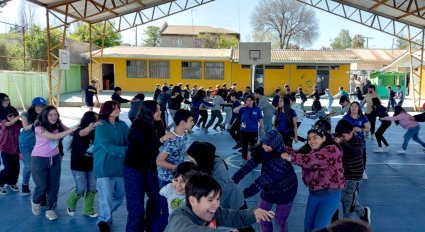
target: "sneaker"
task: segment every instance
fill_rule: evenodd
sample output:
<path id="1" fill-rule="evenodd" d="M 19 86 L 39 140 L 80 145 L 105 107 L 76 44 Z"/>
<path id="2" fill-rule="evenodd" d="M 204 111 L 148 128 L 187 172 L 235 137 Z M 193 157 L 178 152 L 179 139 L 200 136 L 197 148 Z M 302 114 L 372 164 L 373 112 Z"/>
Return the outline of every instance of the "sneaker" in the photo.
<path id="1" fill-rule="evenodd" d="M 9 187 L 12 191 L 17 192 L 21 191 L 20 190 L 19 188 L 16 184 L 14 185 L 9 185 Z"/>
<path id="2" fill-rule="evenodd" d="M 383 147 L 377 147 L 379 148 L 374 148 L 372 151 L 376 153 L 384 153 L 385 151 Z"/>
<path id="3" fill-rule="evenodd" d="M 67 206 L 67 211 L 68 215 L 73 216 L 75 215 L 75 209 L 71 209 L 68 207 Z"/>
<path id="4" fill-rule="evenodd" d="M 94 212 L 90 214 L 86 214 L 84 215 L 92 218 L 94 218 L 98 217 L 98 213 L 96 212 Z"/>
<path id="5" fill-rule="evenodd" d="M 369 207 L 364 207 L 364 215 L 361 217 L 359 218 L 368 224 L 369 225 L 371 225 L 371 211 Z"/>
<path id="6" fill-rule="evenodd" d="M 241 148 L 241 144 L 239 143 L 238 143 L 233 147 L 231 148 L 234 150 Z"/>
<path id="7" fill-rule="evenodd" d="M 40 204 L 36 204 L 32 202 L 31 203 L 32 209 L 32 213 L 35 215 L 40 215 L 41 211 L 41 209 Z"/>
<path id="8" fill-rule="evenodd" d="M 6 195 L 7 193 L 7 192 L 4 187 L 0 187 L 0 195 Z"/>
<path id="9" fill-rule="evenodd" d="M 108 223 L 103 221 L 102 221 L 98 223 L 99 231 L 102 232 L 110 232 L 110 228 Z"/>
<path id="10" fill-rule="evenodd" d="M 31 192 L 29 188 L 29 185 L 22 184 L 21 191 L 21 195 L 30 195 Z"/>
<path id="11" fill-rule="evenodd" d="M 46 218 L 51 221 L 56 220 L 58 217 L 54 210 L 47 210 L 45 214 Z"/>
<path id="12" fill-rule="evenodd" d="M 362 179 L 367 180 L 368 178 L 366 171 L 364 171 L 362 177 Z"/>
<path id="13" fill-rule="evenodd" d="M 406 154 L 407 151 L 403 149 L 401 149 L 396 151 L 398 152 L 396 153 L 401 154 Z"/>
<path id="14" fill-rule="evenodd" d="M 217 127 L 214 127 L 213 130 L 217 132 L 221 132 L 220 131 Z"/>
<path id="15" fill-rule="evenodd" d="M 366 136 L 368 139 L 369 135 L 369 132 L 366 132 L 365 134 L 365 138 Z"/>

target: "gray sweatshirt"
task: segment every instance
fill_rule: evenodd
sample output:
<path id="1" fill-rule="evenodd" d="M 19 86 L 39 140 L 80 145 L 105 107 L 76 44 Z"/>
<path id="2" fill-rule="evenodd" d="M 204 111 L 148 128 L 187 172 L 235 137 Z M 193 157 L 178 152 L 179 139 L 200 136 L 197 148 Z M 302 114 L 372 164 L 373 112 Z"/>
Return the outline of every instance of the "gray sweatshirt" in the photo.
<path id="1" fill-rule="evenodd" d="M 167 232 L 180 232 L 184 231 L 189 232 L 196 231 L 209 232 L 213 232 L 224 231 L 219 227 L 244 228 L 248 227 L 257 222 L 253 211 L 257 208 L 252 208 L 244 210 L 237 210 L 227 209 L 219 207 L 215 213 L 213 220 L 215 220 L 218 228 L 211 228 L 207 227 L 210 222 L 206 222 L 201 219 L 194 214 L 191 208 L 190 208 L 185 205 L 180 207 L 173 211 L 169 217 L 168 227 L 164 230 Z"/>

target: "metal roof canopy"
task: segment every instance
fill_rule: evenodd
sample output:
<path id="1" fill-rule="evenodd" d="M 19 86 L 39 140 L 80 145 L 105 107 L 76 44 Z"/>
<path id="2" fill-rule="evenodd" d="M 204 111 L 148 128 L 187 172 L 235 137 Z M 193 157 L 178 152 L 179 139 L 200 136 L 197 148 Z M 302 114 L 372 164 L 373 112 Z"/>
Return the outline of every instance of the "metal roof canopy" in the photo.
<path id="1" fill-rule="evenodd" d="M 423 69 L 414 67 L 413 61 L 417 60 L 422 64 L 424 60 L 425 22 L 425 0 L 297 0 L 297 1 L 314 7 L 327 12 L 344 18 L 408 41 L 411 67 L 410 74 L 412 79 L 411 84 L 415 110 L 420 110 L 420 98 L 422 93 L 425 89 L 422 87 Z M 419 59 L 413 55 L 416 51 L 420 51 Z"/>
<path id="2" fill-rule="evenodd" d="M 215 0 L 52 0 L 26 0 L 46 8 L 48 58 L 49 94 L 49 101 L 51 105 L 59 106 L 59 102 L 62 70 L 53 71 L 58 68 L 60 60 L 55 50 L 65 48 L 66 31 L 70 24 L 80 21 L 88 23 L 89 27 L 90 54 L 89 73 L 90 80 L 100 80 L 102 77 L 102 61 L 95 60 L 94 57 L 99 54 L 102 58 L 105 38 L 108 36 L 106 30 L 107 26 L 111 27 L 113 32 L 116 33 L 159 19 L 214 1 Z M 56 37 L 59 41 L 55 43 L 51 36 L 55 30 L 60 30 L 62 34 L 60 38 Z M 101 40 L 101 46 L 99 50 L 93 51 L 93 43 L 97 40 Z M 100 30 L 92 25 L 99 23 L 101 26 Z"/>

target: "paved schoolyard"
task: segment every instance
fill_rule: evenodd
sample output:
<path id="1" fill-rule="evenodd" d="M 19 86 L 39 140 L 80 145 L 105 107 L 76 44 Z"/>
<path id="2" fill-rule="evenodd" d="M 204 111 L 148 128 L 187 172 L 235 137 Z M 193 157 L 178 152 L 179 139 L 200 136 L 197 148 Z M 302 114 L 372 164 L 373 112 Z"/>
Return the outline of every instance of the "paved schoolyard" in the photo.
<path id="1" fill-rule="evenodd" d="M 420 146 L 412 141 L 408 148 L 408 154 L 400 155 L 392 151 L 386 154 L 376 154 L 371 151 L 376 142 L 369 139 L 367 143 L 368 158 L 367 171 L 369 179 L 363 182 L 359 198 L 361 203 L 372 208 L 372 226 L 374 231 L 397 232 L 401 231 L 420 232 L 425 231 L 425 178 L 425 154 Z M 61 184 L 59 195 L 57 211 L 59 219 L 52 222 L 47 220 L 44 215 L 34 216 L 30 208 L 30 196 L 23 196 L 10 191 L 6 196 L 0 196 L 0 231 L 97 231 L 96 220 L 82 215 L 82 200 L 78 204 L 76 216 L 70 217 L 66 212 L 66 200 L 69 193 L 74 187 L 74 183 L 69 166 L 69 153 L 63 158 Z M 241 160 L 239 154 L 234 152 L 231 148 L 234 144 L 230 136 L 225 132 L 218 133 L 211 130 L 209 134 L 205 134 L 198 129 L 194 129 L 195 133 L 188 135 L 190 142 L 196 140 L 209 141 L 216 145 L 218 154 L 226 159 L 229 165 L 231 175 L 237 170 Z M 307 189 L 301 181 L 301 171 L 297 166 L 296 171 L 299 177 L 299 189 L 289 219 L 289 231 L 303 231 L 303 221 L 308 193 Z M 60 110 L 61 118 L 67 126 L 75 125 L 86 110 L 84 107 L 62 107 Z M 393 150 L 399 149 L 403 140 L 404 129 L 393 124 L 388 130 L 385 135 Z M 125 231 L 126 215 L 125 201 L 118 211 L 114 213 L 113 231 Z M 241 181 L 241 187 L 247 187 L 258 175 L 258 170 Z M 299 134 L 303 136 L 314 122 L 306 119 L 301 126 Z M 247 200 L 250 206 L 254 206 L 258 200 L 258 196 Z M 126 113 L 129 109 L 124 109 L 121 118 L 128 121 Z M 420 136 L 425 140 L 425 128 L 421 129 Z M 332 120 L 334 126 L 339 119 L 336 118 Z M 29 187 L 34 188 L 33 182 Z"/>

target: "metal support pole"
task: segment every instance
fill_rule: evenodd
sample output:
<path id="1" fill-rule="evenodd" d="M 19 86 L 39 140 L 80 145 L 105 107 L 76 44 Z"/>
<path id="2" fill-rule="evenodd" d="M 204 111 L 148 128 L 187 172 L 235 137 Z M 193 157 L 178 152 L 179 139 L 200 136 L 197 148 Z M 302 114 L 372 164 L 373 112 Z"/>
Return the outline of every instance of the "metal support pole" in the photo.
<path id="1" fill-rule="evenodd" d="M 251 91 L 253 92 L 255 89 L 255 74 L 256 64 L 252 64 L 251 67 Z"/>

